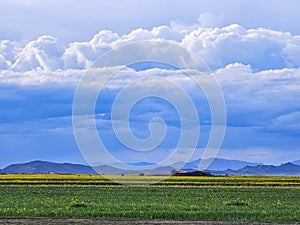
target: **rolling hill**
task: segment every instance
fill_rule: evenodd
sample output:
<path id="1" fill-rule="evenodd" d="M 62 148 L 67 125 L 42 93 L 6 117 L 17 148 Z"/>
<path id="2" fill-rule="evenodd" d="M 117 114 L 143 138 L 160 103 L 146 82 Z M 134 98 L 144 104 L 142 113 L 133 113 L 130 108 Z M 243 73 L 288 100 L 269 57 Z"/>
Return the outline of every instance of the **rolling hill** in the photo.
<path id="1" fill-rule="evenodd" d="M 0 173 L 11 174 L 9 173 L 18 174 L 36 174 L 34 173 L 41 174 L 47 174 L 51 173 L 60 174 L 96 174 L 96 173 L 91 167 L 83 165 L 78 164 L 64 163 L 56 163 L 44 161 L 34 161 L 26 163 L 14 164 L 10 165 L 1 170 L 0 169 Z"/>

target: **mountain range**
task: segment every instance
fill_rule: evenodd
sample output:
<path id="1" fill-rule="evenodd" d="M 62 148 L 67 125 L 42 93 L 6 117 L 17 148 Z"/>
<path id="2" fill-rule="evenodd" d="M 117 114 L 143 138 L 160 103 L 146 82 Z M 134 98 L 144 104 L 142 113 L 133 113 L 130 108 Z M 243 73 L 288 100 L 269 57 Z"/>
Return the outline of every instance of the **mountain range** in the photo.
<path id="1" fill-rule="evenodd" d="M 232 175 L 266 175 L 287 176 L 300 176 L 300 166 L 289 162 L 289 163 L 282 164 L 278 166 L 270 165 L 247 166 L 241 169 L 236 170 L 228 169 L 224 171 L 209 171 L 213 174 L 219 175 L 223 174 Z"/>
<path id="2" fill-rule="evenodd" d="M 215 158 L 212 162 L 207 169 L 208 170 L 224 170 L 228 169 L 237 170 L 242 168 L 246 166 L 252 166 L 263 165 L 260 163 L 254 163 L 245 161 L 235 160 L 231 160 L 220 158 Z M 200 159 L 186 163 L 184 167 L 183 166 L 183 170 L 198 170 L 201 160 L 202 159 Z M 209 159 L 206 161 L 210 160 L 212 159 Z"/>
<path id="3" fill-rule="evenodd" d="M 96 173 L 105 174 L 133 174 L 142 173 L 152 175 L 166 175 L 170 174 L 172 169 L 176 168 L 175 165 L 160 167 L 156 167 L 153 169 L 142 169 L 138 171 L 134 170 L 123 170 L 111 165 L 100 165 L 95 167 L 91 167 L 86 165 L 67 163 L 58 163 L 43 161 L 33 161 L 25 163 L 12 164 L 0 170 L 0 174 L 47 174 L 51 173 L 56 174 L 98 174 Z M 216 175 L 292 175 L 300 175 L 300 160 L 295 161 L 279 165 L 280 166 L 268 165 L 264 165 L 260 163 L 255 163 L 244 161 L 223 159 L 217 157 L 205 171 L 209 172 Z M 188 163 L 182 168 L 182 171 L 196 171 L 201 160 L 196 160 Z M 137 166 L 143 166 L 154 165 L 151 163 L 141 162 L 130 164 Z"/>

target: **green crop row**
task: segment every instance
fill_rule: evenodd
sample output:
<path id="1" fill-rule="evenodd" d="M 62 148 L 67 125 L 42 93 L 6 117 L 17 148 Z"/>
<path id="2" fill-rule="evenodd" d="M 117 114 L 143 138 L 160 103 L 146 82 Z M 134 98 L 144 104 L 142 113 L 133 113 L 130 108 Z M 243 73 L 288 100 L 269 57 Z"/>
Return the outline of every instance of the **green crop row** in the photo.
<path id="1" fill-rule="evenodd" d="M 199 188 L 195 186 L 194 187 L 160 186 L 82 186 L 75 185 L 71 186 L 55 186 L 51 185 L 41 186 L 16 185 L 8 186 L 2 185 L 0 188 L 0 217 L 101 217 L 155 219 L 196 220 L 221 220 L 282 221 L 300 221 L 300 188 L 270 188 L 250 187 L 246 188 L 208 187 Z"/>

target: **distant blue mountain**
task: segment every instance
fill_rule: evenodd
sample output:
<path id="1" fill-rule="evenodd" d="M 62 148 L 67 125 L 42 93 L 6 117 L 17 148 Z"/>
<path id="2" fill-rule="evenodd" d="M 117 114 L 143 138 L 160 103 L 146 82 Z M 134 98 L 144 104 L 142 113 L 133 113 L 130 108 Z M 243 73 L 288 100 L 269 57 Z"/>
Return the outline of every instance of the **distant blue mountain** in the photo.
<path id="1" fill-rule="evenodd" d="M 10 165 L 1 170 L 0 169 L 0 173 L 11 174 L 47 174 L 51 173 L 58 174 L 95 174 L 96 172 L 91 167 L 83 165 L 78 164 L 64 163 L 56 163 L 44 161 L 33 161 L 31 162 L 26 163 L 14 164 Z"/>
<path id="2" fill-rule="evenodd" d="M 239 175 L 271 175 L 276 176 L 274 175 L 283 176 L 299 176 L 300 174 L 300 166 L 292 163 L 286 163 L 278 166 L 270 165 L 247 166 L 241 169 L 237 170 L 233 170 L 229 169 L 224 171 L 209 171 L 213 174 L 218 174 Z"/>
<path id="3" fill-rule="evenodd" d="M 154 166 L 155 164 L 156 163 L 142 162 L 139 162 L 135 163 L 127 163 L 128 165 L 135 166 Z"/>
<path id="4" fill-rule="evenodd" d="M 230 169 L 235 170 L 240 169 L 246 166 L 252 166 L 263 165 L 259 163 L 255 163 L 244 161 L 236 160 L 232 160 L 220 158 L 215 158 L 212 162 L 207 169 L 208 170 L 223 170 Z M 186 164 L 183 168 L 183 170 L 199 170 L 199 164 L 200 166 L 201 159 L 197 159 L 199 160 L 196 160 Z"/>
<path id="5" fill-rule="evenodd" d="M 152 169 L 144 169 L 142 168 L 138 170 L 120 169 L 110 165 L 101 165 L 96 167 L 92 167 L 84 165 L 67 163 L 58 163 L 43 161 L 33 161 L 27 163 L 13 164 L 8 166 L 3 169 L 0 169 L 0 173 L 5 174 L 47 174 L 51 173 L 58 174 L 96 174 L 97 172 L 103 174 L 136 174 L 143 173 L 147 175 L 170 175 L 172 170 L 177 167 L 171 165 L 162 167 L 156 167 Z M 282 164 L 279 166 L 269 165 L 265 165 L 243 161 L 216 158 L 213 162 L 205 171 L 215 174 L 244 175 L 300 175 L 300 165 L 295 164 L 300 161 L 297 161 L 290 163 Z M 199 166 L 200 160 L 196 160 L 186 164 L 182 170 L 189 171 L 197 171 Z M 145 162 L 131 164 L 137 166 L 151 166 L 156 164 Z"/>
<path id="6" fill-rule="evenodd" d="M 105 174 L 138 174 L 142 173 L 150 175 L 170 175 L 173 168 L 171 167 L 159 167 L 152 169 L 129 170 L 116 168 L 116 167 L 108 165 L 103 165 L 92 167 L 84 165 L 67 163 L 58 163 L 43 161 L 32 161 L 32 162 L 13 164 L 8 166 L 3 169 L 0 169 L 0 174 L 61 174 L 98 174 L 96 173 Z M 136 163 L 135 165 L 143 166 L 148 165 L 153 165 L 152 163 L 142 162 L 140 163 Z"/>
<path id="7" fill-rule="evenodd" d="M 300 165 L 300 160 L 295 160 L 297 161 L 293 161 L 292 163 L 298 165 Z"/>

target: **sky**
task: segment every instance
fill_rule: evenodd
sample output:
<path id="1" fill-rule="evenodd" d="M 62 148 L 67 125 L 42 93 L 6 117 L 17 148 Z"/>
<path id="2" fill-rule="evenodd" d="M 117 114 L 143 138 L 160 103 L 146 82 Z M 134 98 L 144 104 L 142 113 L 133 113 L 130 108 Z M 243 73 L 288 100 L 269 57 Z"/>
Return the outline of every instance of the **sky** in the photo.
<path id="1" fill-rule="evenodd" d="M 300 128 L 300 37 L 300 2 L 296 0 L 277 0 L 270 2 L 259 0 L 191 1 L 173 1 L 159 0 L 141 1 L 135 0 L 113 1 L 29 0 L 25 2 L 20 0 L 0 1 L 0 168 L 13 163 L 41 160 L 61 162 L 86 163 L 75 139 L 72 122 L 72 108 L 77 86 L 94 62 L 108 52 L 131 43 L 160 40 L 175 44 L 193 52 L 207 64 L 223 95 L 226 106 L 226 133 L 218 157 L 270 164 L 277 164 L 300 159 L 300 144 L 299 140 Z M 200 136 L 192 159 L 200 158 L 209 138 L 209 132 L 211 128 L 211 112 L 204 95 L 186 75 L 176 69 L 163 67 L 155 68 L 151 65 L 140 65 L 120 70 L 116 78 L 107 83 L 107 87 L 99 96 L 95 109 L 96 126 L 100 137 L 113 155 L 127 162 L 149 161 L 154 162 L 161 160 L 175 148 L 181 131 L 179 115 L 173 105 L 164 100 L 153 97 L 144 99 L 130 110 L 130 125 L 134 134 L 139 138 L 145 139 L 151 135 L 148 125 L 152 118 L 159 116 L 165 120 L 168 127 L 165 139 L 158 148 L 146 157 L 134 154 L 122 144 L 112 130 L 112 104 L 118 93 L 131 81 L 139 77 L 158 77 L 173 80 L 189 94 L 196 107 L 199 118 Z M 152 80 L 147 86 L 161 91 L 167 88 L 159 80 Z M 136 93 L 144 93 L 146 85 L 136 84 Z M 178 154 L 177 159 L 182 160 Z"/>

